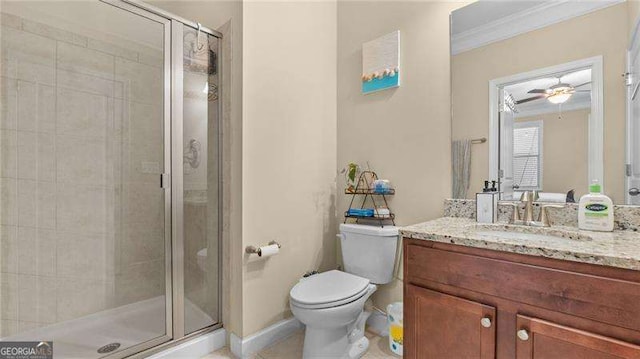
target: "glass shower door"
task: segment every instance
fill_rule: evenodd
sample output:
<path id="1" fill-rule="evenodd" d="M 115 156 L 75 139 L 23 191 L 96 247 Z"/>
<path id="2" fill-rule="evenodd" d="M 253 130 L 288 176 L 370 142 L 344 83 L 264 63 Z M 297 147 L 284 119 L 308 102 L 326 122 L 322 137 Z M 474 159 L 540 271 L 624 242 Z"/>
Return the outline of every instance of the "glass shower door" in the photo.
<path id="1" fill-rule="evenodd" d="M 170 340 L 172 324 L 168 315 L 171 302 L 168 254 L 170 246 L 170 190 L 160 186 L 161 174 L 167 172 L 170 166 L 168 91 L 170 21 L 124 3 L 93 1 L 3 2 L 1 11 L 0 146 L 0 336 L 3 341 L 53 340 L 55 358 L 94 358 L 116 353 L 122 356 Z"/>
<path id="2" fill-rule="evenodd" d="M 183 197 L 184 229 L 183 233 L 184 261 L 184 301 L 182 310 L 184 314 L 184 333 L 189 334 L 219 322 L 219 282 L 220 278 L 219 249 L 220 227 L 219 165 L 220 153 L 219 107 L 218 38 L 187 26 L 183 26 L 183 67 Z"/>

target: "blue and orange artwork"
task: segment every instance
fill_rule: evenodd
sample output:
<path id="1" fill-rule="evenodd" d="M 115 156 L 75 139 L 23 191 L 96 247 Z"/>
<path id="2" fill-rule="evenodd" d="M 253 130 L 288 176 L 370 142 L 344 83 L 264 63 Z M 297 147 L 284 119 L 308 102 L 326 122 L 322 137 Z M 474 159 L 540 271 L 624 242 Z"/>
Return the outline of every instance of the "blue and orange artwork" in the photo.
<path id="1" fill-rule="evenodd" d="M 399 56 L 400 34 L 399 30 L 385 35 L 363 44 L 362 52 L 363 56 L 362 89 L 363 94 L 366 94 L 400 86 L 400 60 Z"/>

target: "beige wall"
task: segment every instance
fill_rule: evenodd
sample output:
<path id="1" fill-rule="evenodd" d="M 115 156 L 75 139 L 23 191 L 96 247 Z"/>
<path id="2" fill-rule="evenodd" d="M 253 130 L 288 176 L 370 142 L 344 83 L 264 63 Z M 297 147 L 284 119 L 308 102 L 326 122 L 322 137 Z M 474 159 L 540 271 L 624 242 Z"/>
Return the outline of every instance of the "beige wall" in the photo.
<path id="1" fill-rule="evenodd" d="M 488 137 L 488 82 L 492 79 L 599 55 L 604 57 L 604 130 L 605 146 L 604 153 L 605 191 L 617 203 L 624 201 L 624 182 L 625 87 L 620 75 L 625 72 L 625 52 L 627 44 L 628 23 L 627 2 L 535 31 L 456 55 L 452 59 L 452 109 L 453 113 L 452 134 L 453 139 Z M 483 182 L 488 176 L 488 144 L 473 145 L 470 196 L 479 191 Z M 574 152 L 578 147 L 566 149 Z"/>
<path id="2" fill-rule="evenodd" d="M 276 239 L 283 247 L 277 256 L 257 261 L 245 256 L 243 268 L 243 318 L 242 337 L 247 336 L 290 315 L 288 300 L 290 290 L 306 271 L 315 269 L 326 270 L 335 267 L 335 232 L 336 109 L 336 2 L 244 2 L 243 87 L 243 245 L 260 245 Z"/>
<path id="3" fill-rule="evenodd" d="M 576 190 L 576 199 L 587 192 L 588 186 L 588 119 L 591 109 L 582 109 L 573 111 L 562 112 L 562 119 L 558 118 L 557 112 L 527 117 L 517 118 L 516 122 L 536 121 L 543 120 L 543 192 L 565 193 L 572 188 Z M 571 143 L 571 151 L 567 151 L 567 143 Z"/>
<path id="4" fill-rule="evenodd" d="M 462 3 L 428 2 L 401 2 L 346 1 L 338 3 L 338 166 L 342 168 L 351 161 L 366 166 L 367 161 L 381 177 L 390 179 L 398 191 L 389 204 L 396 215 L 398 225 L 406 225 L 442 216 L 442 201 L 450 195 L 450 141 L 449 14 Z M 367 95 L 362 95 L 360 81 L 362 61 L 362 43 L 395 30 L 401 30 L 401 87 Z M 402 281 L 397 280 L 379 289 L 374 296 L 375 305 L 384 309 L 387 303 L 402 299 Z M 344 180 L 338 177 L 338 220 L 342 221 L 342 214 L 348 205 L 348 199 L 343 194 Z"/>

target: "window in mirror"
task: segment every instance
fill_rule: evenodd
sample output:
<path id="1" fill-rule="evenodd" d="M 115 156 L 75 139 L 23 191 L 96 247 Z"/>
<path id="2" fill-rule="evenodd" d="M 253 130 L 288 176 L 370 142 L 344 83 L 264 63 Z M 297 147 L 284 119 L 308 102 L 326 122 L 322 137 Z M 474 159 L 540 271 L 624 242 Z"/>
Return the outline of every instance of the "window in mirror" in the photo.
<path id="1" fill-rule="evenodd" d="M 513 159 L 514 181 L 513 189 L 517 190 L 542 190 L 542 173 L 543 169 L 542 164 L 542 135 L 543 121 L 537 121 L 515 122 L 513 132 Z"/>

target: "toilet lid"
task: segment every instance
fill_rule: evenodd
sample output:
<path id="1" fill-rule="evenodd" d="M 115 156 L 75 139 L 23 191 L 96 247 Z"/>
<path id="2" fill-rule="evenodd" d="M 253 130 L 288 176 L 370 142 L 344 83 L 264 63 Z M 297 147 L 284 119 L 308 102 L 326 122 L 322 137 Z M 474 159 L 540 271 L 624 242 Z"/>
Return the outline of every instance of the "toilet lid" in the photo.
<path id="1" fill-rule="evenodd" d="M 352 297 L 362 292 L 366 289 L 370 282 L 370 280 L 337 270 L 332 270 L 308 277 L 302 280 L 291 289 L 290 294 L 291 299 L 298 303 L 310 305 L 336 302 L 348 298 Z"/>

